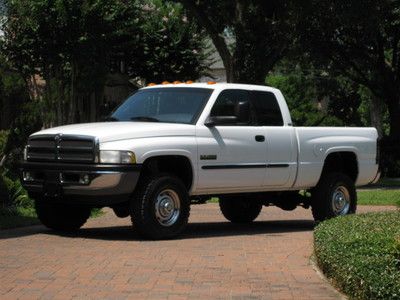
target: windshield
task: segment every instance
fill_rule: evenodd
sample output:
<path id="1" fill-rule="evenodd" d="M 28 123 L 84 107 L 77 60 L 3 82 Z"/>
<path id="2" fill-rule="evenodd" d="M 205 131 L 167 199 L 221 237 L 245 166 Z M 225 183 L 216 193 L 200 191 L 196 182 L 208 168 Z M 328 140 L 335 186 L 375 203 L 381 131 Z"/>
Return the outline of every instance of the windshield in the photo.
<path id="1" fill-rule="evenodd" d="M 127 121 L 156 122 L 175 123 L 194 124 L 209 98 L 213 89 L 199 88 L 177 88 L 156 88 L 140 90 L 129 98 L 120 106 L 112 114 L 109 119 L 115 121 Z"/>

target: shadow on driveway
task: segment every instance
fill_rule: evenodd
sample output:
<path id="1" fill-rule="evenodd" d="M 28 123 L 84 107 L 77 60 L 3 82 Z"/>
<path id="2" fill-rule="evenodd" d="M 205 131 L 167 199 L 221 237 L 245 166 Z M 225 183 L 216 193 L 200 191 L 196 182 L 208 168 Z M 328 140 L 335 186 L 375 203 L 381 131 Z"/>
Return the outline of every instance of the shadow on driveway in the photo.
<path id="1" fill-rule="evenodd" d="M 283 234 L 289 232 L 293 232 L 312 231 L 315 223 L 311 220 L 280 220 L 278 221 L 257 221 L 250 224 L 235 224 L 228 222 L 189 223 L 186 229 L 176 240 L 185 239 L 192 239 L 216 237 L 264 234 Z M 131 226 L 113 226 L 85 228 L 73 233 L 67 233 L 52 231 L 40 225 L 24 228 L 0 231 L 0 239 L 14 238 L 37 234 L 46 234 L 50 235 L 77 238 L 105 240 L 116 241 L 114 240 L 129 241 L 134 241 L 143 240 Z"/>

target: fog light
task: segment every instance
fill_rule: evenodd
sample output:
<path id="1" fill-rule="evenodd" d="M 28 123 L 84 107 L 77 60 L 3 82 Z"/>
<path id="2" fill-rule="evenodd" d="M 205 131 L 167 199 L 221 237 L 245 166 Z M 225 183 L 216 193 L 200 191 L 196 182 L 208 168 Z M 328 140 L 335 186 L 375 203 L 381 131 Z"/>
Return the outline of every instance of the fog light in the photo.
<path id="1" fill-rule="evenodd" d="M 23 172 L 23 179 L 24 181 L 28 181 L 30 182 L 34 181 L 34 178 L 32 173 L 30 172 Z"/>
<path id="2" fill-rule="evenodd" d="M 84 174 L 86 175 L 81 175 L 79 181 L 80 184 L 84 184 L 86 185 L 90 183 L 90 178 L 88 174 Z"/>

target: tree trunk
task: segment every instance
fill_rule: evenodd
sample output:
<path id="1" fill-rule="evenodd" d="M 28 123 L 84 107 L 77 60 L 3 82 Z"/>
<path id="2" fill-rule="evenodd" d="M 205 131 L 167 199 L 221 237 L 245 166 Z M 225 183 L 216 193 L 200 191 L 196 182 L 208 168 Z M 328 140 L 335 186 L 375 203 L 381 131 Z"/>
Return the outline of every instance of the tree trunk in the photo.
<path id="1" fill-rule="evenodd" d="M 394 139 L 399 140 L 400 140 L 400 97 L 398 96 L 388 104 L 389 117 L 390 131 L 390 132 L 389 136 Z"/>
<path id="2" fill-rule="evenodd" d="M 379 137 L 383 137 L 382 118 L 382 104 L 381 100 L 374 95 L 373 94 L 370 100 L 370 111 L 371 125 L 377 129 Z"/>
<path id="3" fill-rule="evenodd" d="M 227 44 L 224 37 L 222 35 L 216 28 L 202 8 L 196 3 L 198 1 L 188 0 L 181 1 L 185 8 L 193 14 L 201 25 L 205 28 L 211 39 L 221 58 L 226 71 L 227 82 L 234 82 L 233 60 Z"/>
<path id="4" fill-rule="evenodd" d="M 231 83 L 235 82 L 234 74 L 234 70 L 232 57 L 226 57 L 225 60 L 223 58 L 223 63 L 225 68 L 226 74 L 226 79 L 227 83 Z"/>
<path id="5" fill-rule="evenodd" d="M 57 117 L 56 116 L 57 121 L 57 125 L 59 126 L 63 124 L 62 104 L 63 100 L 63 96 L 62 81 L 58 79 L 57 80 L 57 88 L 58 94 L 56 98 L 57 102 L 56 104 L 57 112 L 56 111 Z"/>
<path id="6" fill-rule="evenodd" d="M 71 66 L 71 76 L 70 81 L 71 79 L 70 85 L 71 83 L 70 90 L 70 95 L 69 108 L 68 123 L 70 124 L 75 123 L 76 115 L 77 104 L 76 101 L 77 96 L 76 95 L 76 65 L 74 61 L 72 61 Z"/>
<path id="7" fill-rule="evenodd" d="M 46 78 L 45 95 L 46 93 L 46 104 L 47 108 L 50 113 L 47 124 L 46 123 L 45 127 L 53 127 L 55 122 L 54 117 L 55 108 L 54 110 L 53 92 L 53 89 L 54 73 L 49 67 Z"/>

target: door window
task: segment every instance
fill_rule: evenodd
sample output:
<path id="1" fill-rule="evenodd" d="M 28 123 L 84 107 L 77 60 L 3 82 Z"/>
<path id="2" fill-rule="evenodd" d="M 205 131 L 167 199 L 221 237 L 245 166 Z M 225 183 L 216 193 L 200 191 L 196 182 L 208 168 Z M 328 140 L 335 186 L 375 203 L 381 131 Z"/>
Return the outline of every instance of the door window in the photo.
<path id="1" fill-rule="evenodd" d="M 252 97 L 252 101 L 255 111 L 257 121 L 257 125 L 262 126 L 283 126 L 283 120 L 280 108 L 276 98 L 274 94 L 270 92 L 260 91 L 252 91 L 251 93 Z"/>
<path id="2" fill-rule="evenodd" d="M 223 90 L 219 95 L 211 111 L 211 117 L 220 116 L 237 116 L 237 108 L 239 102 L 249 102 L 249 96 L 248 91 L 242 90 Z M 245 118 L 240 119 L 235 123 L 229 125 L 239 126 L 243 126 L 250 125 L 250 114 Z"/>

